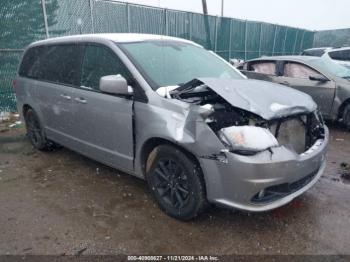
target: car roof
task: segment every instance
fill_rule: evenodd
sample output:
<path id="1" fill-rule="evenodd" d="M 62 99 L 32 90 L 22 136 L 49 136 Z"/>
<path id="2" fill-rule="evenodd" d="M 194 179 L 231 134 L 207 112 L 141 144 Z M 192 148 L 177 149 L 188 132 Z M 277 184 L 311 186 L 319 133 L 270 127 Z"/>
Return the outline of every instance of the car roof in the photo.
<path id="1" fill-rule="evenodd" d="M 90 41 L 95 42 L 93 41 L 107 40 L 112 41 L 118 43 L 152 41 L 152 40 L 157 41 L 155 40 L 175 41 L 180 42 L 187 43 L 199 46 L 199 45 L 191 41 L 184 39 L 175 37 L 160 35 L 148 34 L 126 33 L 99 33 L 97 34 L 86 34 L 66 36 L 51 38 L 34 42 L 30 46 L 44 45 L 49 44 L 61 43 L 77 41 Z"/>
<path id="2" fill-rule="evenodd" d="M 306 51 L 321 50 L 328 50 L 329 49 L 330 50 L 334 48 L 332 47 L 316 47 L 318 48 L 313 48 L 305 49 L 304 52 Z"/>
<path id="3" fill-rule="evenodd" d="M 339 48 L 335 48 L 331 50 L 327 50 L 327 52 L 341 51 L 344 50 L 350 50 L 350 47 L 341 47 Z"/>
<path id="4" fill-rule="evenodd" d="M 285 60 L 289 60 L 299 62 L 306 62 L 318 60 L 323 59 L 320 57 L 310 56 L 292 55 L 290 56 L 273 56 L 263 57 L 255 59 L 253 59 L 246 62 L 250 62 L 255 61 L 274 60 L 280 60 L 278 61 Z"/>

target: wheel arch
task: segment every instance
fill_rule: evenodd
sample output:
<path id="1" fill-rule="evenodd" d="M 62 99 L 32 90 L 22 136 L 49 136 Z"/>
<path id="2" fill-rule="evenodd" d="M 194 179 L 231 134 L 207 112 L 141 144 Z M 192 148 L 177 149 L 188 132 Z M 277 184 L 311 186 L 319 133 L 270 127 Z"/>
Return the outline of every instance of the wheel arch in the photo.
<path id="1" fill-rule="evenodd" d="M 203 175 L 202 169 L 198 160 L 196 156 L 191 152 L 182 146 L 171 141 L 163 138 L 157 137 L 153 137 L 144 142 L 141 148 L 139 158 L 139 162 L 140 164 L 143 177 L 146 178 L 146 172 L 147 162 L 152 151 L 157 147 L 161 145 L 169 145 L 179 150 L 192 160 L 197 165 L 201 172 L 202 177 Z"/>
<path id="2" fill-rule="evenodd" d="M 348 98 L 344 101 L 342 103 L 339 108 L 338 113 L 338 118 L 337 118 L 338 120 L 342 118 L 344 110 L 347 105 L 350 105 L 350 97 Z"/>
<path id="3" fill-rule="evenodd" d="M 29 109 L 35 110 L 28 104 L 24 104 L 22 107 L 22 113 L 24 117 L 26 113 Z"/>

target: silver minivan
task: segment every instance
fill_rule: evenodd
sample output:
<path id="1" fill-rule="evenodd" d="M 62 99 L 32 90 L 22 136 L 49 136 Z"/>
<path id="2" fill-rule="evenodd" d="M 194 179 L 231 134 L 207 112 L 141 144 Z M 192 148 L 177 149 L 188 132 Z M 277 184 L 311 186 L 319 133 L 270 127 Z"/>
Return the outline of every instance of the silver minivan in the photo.
<path id="1" fill-rule="evenodd" d="M 171 216 L 183 220 L 189 220 L 204 210 L 210 203 L 250 211 L 267 211 L 286 204 L 313 186 L 323 173 L 325 166 L 325 156 L 328 139 L 328 130 L 318 113 L 316 104 L 308 95 L 284 86 L 257 80 L 249 80 L 222 58 L 194 43 L 183 39 L 162 36 L 135 34 L 95 34 L 55 38 L 33 43 L 25 51 L 14 84 L 19 110 L 26 124 L 28 136 L 34 147 L 41 150 L 48 150 L 61 145 L 110 166 L 147 180 L 152 194 L 162 210 Z"/>

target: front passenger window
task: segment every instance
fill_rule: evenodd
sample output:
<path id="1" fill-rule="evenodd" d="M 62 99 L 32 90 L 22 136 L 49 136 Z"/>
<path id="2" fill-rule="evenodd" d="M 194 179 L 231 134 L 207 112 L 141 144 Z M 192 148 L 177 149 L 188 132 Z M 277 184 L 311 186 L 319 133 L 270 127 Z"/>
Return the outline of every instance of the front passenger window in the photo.
<path id="1" fill-rule="evenodd" d="M 316 76 L 320 75 L 318 72 L 311 68 L 305 65 L 299 63 L 289 62 L 284 65 L 284 76 L 287 77 L 305 79 L 309 79 L 310 76 Z"/>
<path id="2" fill-rule="evenodd" d="M 81 87 L 94 90 L 96 91 L 100 91 L 99 86 L 99 82 L 101 77 L 108 75 L 115 75 L 120 74 L 128 80 L 130 75 L 128 71 L 122 62 L 113 52 L 106 48 L 101 46 L 88 45 L 85 50 L 85 54 L 82 67 L 81 78 Z"/>
<path id="3" fill-rule="evenodd" d="M 275 75 L 276 73 L 276 63 L 271 61 L 263 61 L 265 62 L 260 62 L 254 63 L 250 65 L 250 70 L 248 71 L 251 71 L 262 74 Z"/>

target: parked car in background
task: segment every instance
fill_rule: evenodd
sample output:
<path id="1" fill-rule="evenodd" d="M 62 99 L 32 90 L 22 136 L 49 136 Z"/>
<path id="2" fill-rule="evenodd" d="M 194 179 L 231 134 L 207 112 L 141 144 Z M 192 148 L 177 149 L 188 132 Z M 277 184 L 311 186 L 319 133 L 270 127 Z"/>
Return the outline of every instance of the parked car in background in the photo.
<path id="1" fill-rule="evenodd" d="M 256 79 L 268 81 L 291 87 L 310 95 L 318 105 L 324 118 L 343 122 L 348 129 L 350 129 L 350 69 L 343 66 L 326 57 L 296 56 L 281 56 L 279 57 L 265 57 L 248 61 L 244 64 L 242 72 L 250 79 Z"/>
<path id="2" fill-rule="evenodd" d="M 350 68 L 350 47 L 342 47 L 344 48 L 340 48 L 327 51 L 323 54 L 323 57 L 326 57 L 333 60 L 333 61 L 342 65 L 348 68 Z"/>
<path id="3" fill-rule="evenodd" d="M 152 194 L 162 210 L 173 217 L 184 220 L 191 219 L 203 211 L 209 202 L 223 206 L 256 212 L 270 210 L 286 204 L 313 186 L 323 173 L 325 166 L 325 156 L 328 139 L 328 130 L 317 113 L 317 106 L 308 95 L 286 87 L 262 81 L 249 80 L 222 58 L 191 41 L 165 36 L 134 34 L 95 34 L 62 37 L 35 42 L 26 49 L 14 84 L 19 110 L 25 121 L 29 138 L 34 147 L 44 151 L 57 143 L 110 166 L 147 180 Z"/>
<path id="4" fill-rule="evenodd" d="M 328 51 L 334 49 L 331 47 L 319 47 L 317 48 L 313 48 L 307 49 L 303 51 L 302 51 L 300 55 L 305 56 L 315 56 L 320 57 L 326 53 Z"/>

